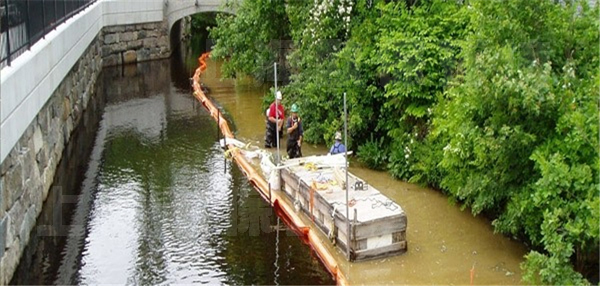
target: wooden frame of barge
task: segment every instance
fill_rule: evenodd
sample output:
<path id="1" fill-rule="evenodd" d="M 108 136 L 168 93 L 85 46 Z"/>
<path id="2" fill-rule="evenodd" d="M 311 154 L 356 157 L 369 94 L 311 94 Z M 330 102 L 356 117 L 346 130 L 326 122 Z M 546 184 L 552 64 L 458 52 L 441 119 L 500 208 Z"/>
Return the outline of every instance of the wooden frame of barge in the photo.
<path id="1" fill-rule="evenodd" d="M 348 219 L 345 214 L 346 203 L 345 184 L 345 168 L 340 166 L 339 162 L 344 160 L 344 154 L 329 156 L 316 156 L 286 160 L 281 168 L 280 176 L 284 186 L 282 190 L 289 199 L 293 202 L 297 210 L 302 210 L 329 239 L 343 251 L 346 252 L 348 239 L 347 230 Z M 350 260 L 359 261 L 363 260 L 381 258 L 405 252 L 407 248 L 406 234 L 407 222 L 406 214 L 402 208 L 379 191 L 350 172 L 348 176 L 350 217 Z"/>

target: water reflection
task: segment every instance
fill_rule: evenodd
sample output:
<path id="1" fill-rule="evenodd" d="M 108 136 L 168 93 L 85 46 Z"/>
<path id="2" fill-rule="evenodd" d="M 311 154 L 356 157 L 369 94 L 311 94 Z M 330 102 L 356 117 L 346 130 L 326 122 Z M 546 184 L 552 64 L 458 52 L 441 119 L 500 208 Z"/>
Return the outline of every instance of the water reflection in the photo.
<path id="1" fill-rule="evenodd" d="M 84 230 L 73 209 L 78 205 L 85 207 L 85 197 L 89 192 L 81 191 L 84 180 L 86 168 L 93 169 L 93 165 L 88 164 L 88 158 L 96 156 L 94 145 L 99 123 L 103 110 L 105 97 L 100 94 L 91 98 L 78 126 L 76 126 L 70 142 L 63 151 L 61 160 L 57 167 L 55 175 L 46 200 L 42 206 L 42 210 L 37 219 L 36 225 L 30 233 L 30 240 L 22 255 L 20 263 L 15 272 L 10 284 L 53 284 L 60 265 L 59 261 L 64 257 L 63 250 L 70 232 L 74 231 L 83 232 Z M 97 81 L 97 88 L 103 89 L 103 81 Z"/>
<path id="2" fill-rule="evenodd" d="M 48 243 L 32 240 L 30 254 L 21 261 L 21 270 L 11 284 L 174 284 L 330 284 L 335 283 L 319 262 L 295 236 L 287 232 L 277 233 L 272 226 L 278 222 L 273 211 L 251 187 L 241 172 L 230 161 L 225 161 L 217 140 L 216 124 L 185 88 L 173 84 L 172 77 L 186 76 L 187 70 L 173 76 L 170 61 L 158 61 L 130 66 L 105 69 L 99 81 L 99 98 L 106 98 L 106 106 L 100 108 L 96 126 L 85 130 L 96 130 L 94 134 L 83 134 L 90 141 L 85 147 L 75 146 L 89 151 L 64 162 L 83 161 L 76 158 L 90 158 L 89 162 L 80 163 L 79 170 L 88 170 L 69 188 L 78 195 L 69 206 L 70 222 L 66 237 L 48 236 L 40 238 L 54 241 Z M 48 200 L 45 210 L 51 210 L 54 205 L 63 205 L 60 199 Z M 66 170 L 65 177 L 73 177 L 74 171 Z M 24 269 L 41 269 L 39 273 L 31 273 Z"/>

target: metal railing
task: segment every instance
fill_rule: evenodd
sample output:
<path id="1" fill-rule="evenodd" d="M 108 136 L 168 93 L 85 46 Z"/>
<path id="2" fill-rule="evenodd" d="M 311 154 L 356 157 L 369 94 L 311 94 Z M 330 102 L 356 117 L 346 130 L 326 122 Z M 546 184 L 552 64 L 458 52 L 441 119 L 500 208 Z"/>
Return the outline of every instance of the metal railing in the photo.
<path id="1" fill-rule="evenodd" d="M 0 0 L 0 68 L 6 66 L 10 66 L 12 61 L 51 31 L 71 17 L 87 7 L 97 0 Z"/>

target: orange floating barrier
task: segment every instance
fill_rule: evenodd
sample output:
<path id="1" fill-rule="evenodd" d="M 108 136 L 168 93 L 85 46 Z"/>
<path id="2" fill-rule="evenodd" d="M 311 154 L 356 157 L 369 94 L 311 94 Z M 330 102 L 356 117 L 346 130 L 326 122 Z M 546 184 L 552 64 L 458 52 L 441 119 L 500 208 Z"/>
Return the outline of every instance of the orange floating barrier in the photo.
<path id="1" fill-rule="evenodd" d="M 256 190 L 275 210 L 276 214 L 283 220 L 286 225 L 297 234 L 304 243 L 310 245 L 324 265 L 335 279 L 338 285 L 347 285 L 347 281 L 341 272 L 335 259 L 313 229 L 309 226 L 307 226 L 294 210 L 294 208 L 284 201 L 277 192 L 269 192 L 269 185 L 261 175 L 256 171 L 239 150 L 232 145 L 227 144 L 226 148 L 230 151 L 233 159 Z M 221 131 L 226 138 L 235 138 L 229 127 L 227 122 L 222 116 L 220 112 L 204 93 L 201 88 L 200 83 L 200 77 L 207 67 L 206 60 L 210 55 L 208 52 L 203 54 L 198 58 L 199 66 L 196 70 L 193 77 L 193 94 L 209 113 L 218 124 Z"/>

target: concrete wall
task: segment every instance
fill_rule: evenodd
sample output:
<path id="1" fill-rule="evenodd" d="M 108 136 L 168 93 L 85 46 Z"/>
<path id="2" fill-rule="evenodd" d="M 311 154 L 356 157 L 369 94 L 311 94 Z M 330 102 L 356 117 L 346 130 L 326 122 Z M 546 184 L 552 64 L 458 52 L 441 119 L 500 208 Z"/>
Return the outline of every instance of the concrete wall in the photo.
<path id="1" fill-rule="evenodd" d="M 51 184 L 59 162 L 73 130 L 80 120 L 89 100 L 94 96 L 95 83 L 104 65 L 121 64 L 124 60 L 115 60 L 116 54 L 121 59 L 128 58 L 130 62 L 169 57 L 170 53 L 166 25 L 163 19 L 163 0 L 134 1 L 120 0 L 100 0 L 48 34 L 28 51 L 13 61 L 12 66 L 1 69 L 0 98 L 0 145 L 0 286 L 9 283 L 27 243 Z"/>
<path id="2" fill-rule="evenodd" d="M 104 27 L 133 24 L 159 22 L 163 22 L 163 0 L 132 1 L 122 0 L 100 0 L 48 34 L 28 51 L 14 60 L 11 66 L 3 68 L 0 72 L 0 99 L 1 103 L 0 112 L 0 162 L 4 161 L 33 119 L 77 61 Z"/>
<path id="3" fill-rule="evenodd" d="M 170 56 L 170 44 L 166 26 L 164 22 L 154 22 L 152 23 L 136 24 L 106 27 L 103 29 L 101 39 L 103 42 L 102 54 L 104 59 L 103 66 L 110 66 L 164 58 Z"/>
<path id="4" fill-rule="evenodd" d="M 99 0 L 55 29 L 13 61 L 10 67 L 0 69 L 0 286 L 9 283 L 26 245 L 31 231 L 40 212 L 65 147 L 69 141 L 73 130 L 80 120 L 89 100 L 94 96 L 95 84 L 102 67 L 162 58 L 170 56 L 169 30 L 180 18 L 204 11 L 219 11 L 223 0 L 197 0 L 201 5 L 195 5 L 196 0 Z"/>

